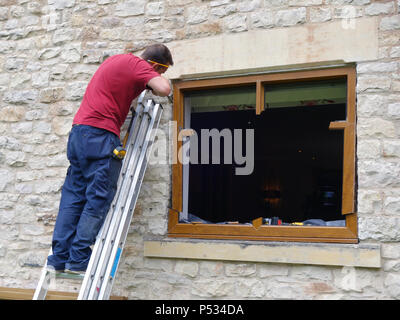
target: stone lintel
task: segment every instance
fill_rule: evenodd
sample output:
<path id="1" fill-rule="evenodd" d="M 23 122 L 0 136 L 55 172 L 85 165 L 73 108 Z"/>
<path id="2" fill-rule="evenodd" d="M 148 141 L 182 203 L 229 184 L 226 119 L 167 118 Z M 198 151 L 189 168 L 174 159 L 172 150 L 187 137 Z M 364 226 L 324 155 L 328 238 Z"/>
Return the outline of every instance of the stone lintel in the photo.
<path id="1" fill-rule="evenodd" d="M 350 24 L 345 19 L 319 24 L 310 24 L 284 28 L 256 30 L 234 34 L 225 34 L 203 38 L 175 41 L 167 44 L 173 54 L 174 66 L 165 74 L 171 79 L 181 79 L 240 73 L 262 72 L 267 70 L 284 69 L 299 65 L 327 65 L 338 62 L 345 63 L 351 63 L 378 59 L 378 25 L 376 17 L 353 19 Z"/>

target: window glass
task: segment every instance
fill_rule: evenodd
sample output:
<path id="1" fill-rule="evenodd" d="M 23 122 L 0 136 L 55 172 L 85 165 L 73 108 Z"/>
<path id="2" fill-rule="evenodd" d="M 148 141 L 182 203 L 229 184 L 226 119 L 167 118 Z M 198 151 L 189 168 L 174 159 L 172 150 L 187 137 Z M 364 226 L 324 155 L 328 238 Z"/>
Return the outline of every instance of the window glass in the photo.
<path id="1" fill-rule="evenodd" d="M 292 107 L 310 107 L 346 104 L 347 95 L 346 82 L 345 80 L 328 80 L 326 81 L 312 81 L 304 82 L 284 83 L 269 85 L 265 85 L 265 109 Z M 340 119 L 345 119 L 345 115 L 344 113 L 340 115 Z"/>
<path id="2" fill-rule="evenodd" d="M 244 87 L 236 87 L 208 90 L 197 91 L 191 92 L 184 96 L 190 97 L 191 113 L 202 112 L 236 111 L 239 110 L 255 110 L 256 100 L 256 93 L 255 86 L 246 86 Z"/>
<path id="3" fill-rule="evenodd" d="M 346 81 L 323 81 L 283 83 L 265 86 L 265 111 L 259 115 L 255 115 L 256 87 L 235 87 L 211 90 L 194 91 L 187 94 L 190 108 L 190 126 L 196 133 L 196 145 L 190 145 L 190 153 L 196 147 L 196 161 L 189 164 L 187 184 L 188 190 L 188 212 L 185 221 L 200 221 L 204 223 L 250 223 L 254 219 L 262 217 L 266 220 L 277 217 L 284 223 L 302 222 L 307 221 L 312 225 L 323 225 L 327 222 L 338 221 L 338 225 L 343 226 L 345 221 L 341 213 L 343 162 L 343 132 L 329 130 L 330 121 L 346 119 Z M 234 160 L 230 162 L 223 161 L 226 157 L 232 160 L 232 155 L 225 153 L 235 149 L 234 130 L 242 130 L 242 152 L 246 151 L 246 144 L 250 143 L 245 136 L 246 130 L 254 130 L 254 154 L 247 154 L 255 166 L 250 174 L 242 175 L 235 174 L 239 164 Z M 209 161 L 202 162 L 204 149 L 200 148 L 203 141 L 202 130 L 216 130 L 222 134 L 218 136 L 220 144 L 217 150 L 221 161 L 213 164 L 213 148 L 207 148 Z M 230 148 L 224 148 L 226 143 L 231 144 Z"/>

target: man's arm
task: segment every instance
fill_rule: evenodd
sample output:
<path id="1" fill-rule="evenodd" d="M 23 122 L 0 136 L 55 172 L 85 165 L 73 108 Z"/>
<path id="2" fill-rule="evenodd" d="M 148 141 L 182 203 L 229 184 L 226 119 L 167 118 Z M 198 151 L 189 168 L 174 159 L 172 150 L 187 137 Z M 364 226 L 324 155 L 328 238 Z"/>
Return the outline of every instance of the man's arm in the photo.
<path id="1" fill-rule="evenodd" d="M 165 78 L 161 76 L 159 76 L 152 78 L 147 84 L 147 86 L 151 88 L 154 94 L 158 95 L 159 96 L 167 96 L 170 94 L 171 90 L 170 82 Z"/>

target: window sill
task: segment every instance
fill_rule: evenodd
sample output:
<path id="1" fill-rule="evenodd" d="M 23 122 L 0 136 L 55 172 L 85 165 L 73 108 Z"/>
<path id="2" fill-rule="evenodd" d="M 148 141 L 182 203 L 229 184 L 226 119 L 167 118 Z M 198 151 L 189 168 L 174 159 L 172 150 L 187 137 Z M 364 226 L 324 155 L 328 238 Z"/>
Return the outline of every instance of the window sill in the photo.
<path id="1" fill-rule="evenodd" d="M 249 262 L 322 265 L 379 268 L 381 267 L 381 252 L 379 244 L 347 244 L 303 243 L 264 242 L 242 241 L 235 241 L 203 240 L 192 239 L 188 240 L 162 239 L 164 240 L 148 240 L 144 242 L 144 257 L 210 260 L 219 260 Z"/>

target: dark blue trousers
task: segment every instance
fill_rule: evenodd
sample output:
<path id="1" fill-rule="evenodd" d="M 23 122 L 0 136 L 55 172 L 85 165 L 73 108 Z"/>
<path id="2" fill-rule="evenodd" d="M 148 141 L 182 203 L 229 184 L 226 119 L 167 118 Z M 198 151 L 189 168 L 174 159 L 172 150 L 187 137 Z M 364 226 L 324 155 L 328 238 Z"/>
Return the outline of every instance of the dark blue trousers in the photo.
<path id="1" fill-rule="evenodd" d="M 68 269 L 76 271 L 86 270 L 91 254 L 91 246 L 95 241 L 97 235 L 104 221 L 117 189 L 117 183 L 122 163 L 121 161 L 112 157 L 112 150 L 121 144 L 118 136 L 106 130 L 84 125 L 77 125 L 72 128 L 68 141 L 67 154 L 70 164 L 62 190 L 58 214 L 54 230 L 52 244 L 53 254 L 48 257 L 48 264 L 59 270 Z"/>

